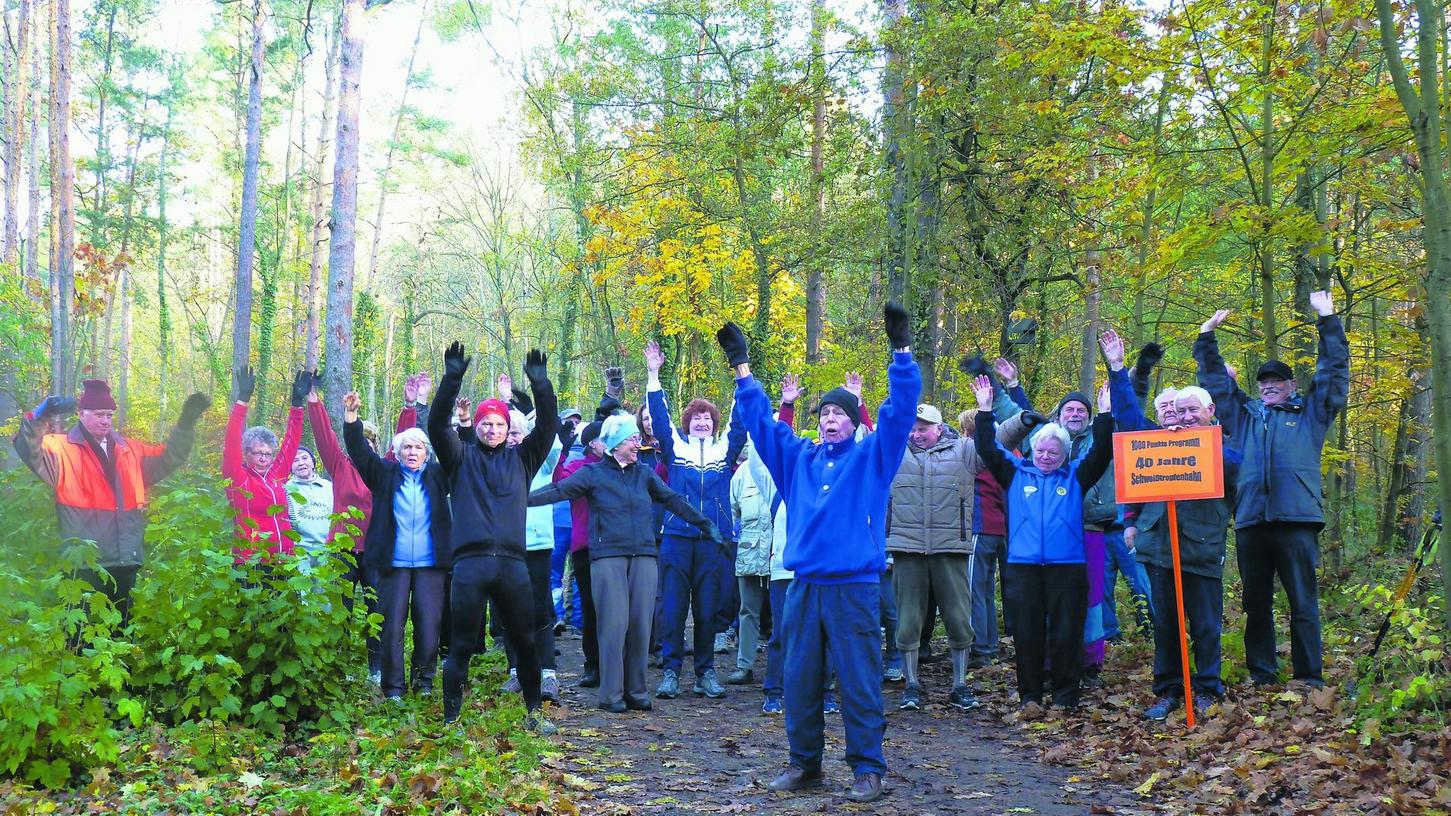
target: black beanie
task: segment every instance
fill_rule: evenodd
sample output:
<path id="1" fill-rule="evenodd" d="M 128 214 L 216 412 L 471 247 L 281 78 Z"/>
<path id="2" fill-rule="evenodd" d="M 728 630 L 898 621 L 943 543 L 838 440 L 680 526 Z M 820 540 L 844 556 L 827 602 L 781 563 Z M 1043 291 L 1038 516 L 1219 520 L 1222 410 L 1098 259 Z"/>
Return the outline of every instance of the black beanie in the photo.
<path id="1" fill-rule="evenodd" d="M 860 420 L 860 403 L 856 396 L 843 387 L 838 387 L 826 393 L 821 399 L 815 411 L 819 415 L 823 407 L 828 404 L 836 405 L 844 411 L 854 426 L 858 425 Z"/>
<path id="2" fill-rule="evenodd" d="M 580 435 L 581 444 L 587 449 L 592 441 L 599 437 L 602 427 L 602 422 L 597 420 L 586 425 Z"/>
<path id="3" fill-rule="evenodd" d="M 1077 401 L 1083 404 L 1088 412 L 1092 415 L 1094 407 L 1094 402 L 1089 399 L 1086 395 L 1079 391 L 1073 391 L 1069 393 L 1059 402 L 1056 410 L 1061 413 L 1062 407 L 1069 402 Z"/>

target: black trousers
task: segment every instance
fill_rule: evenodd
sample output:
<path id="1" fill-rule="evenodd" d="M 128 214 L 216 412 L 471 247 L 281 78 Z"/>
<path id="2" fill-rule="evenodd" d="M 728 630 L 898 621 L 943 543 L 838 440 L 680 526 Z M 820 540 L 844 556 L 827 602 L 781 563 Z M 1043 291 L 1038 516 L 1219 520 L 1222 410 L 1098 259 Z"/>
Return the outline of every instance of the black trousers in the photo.
<path id="1" fill-rule="evenodd" d="M 535 618 L 532 635 L 542 670 L 556 670 L 554 633 L 553 626 L 555 621 L 550 581 L 552 550 L 526 551 L 525 563 L 529 575 L 531 596 Z M 505 645 L 508 664 L 511 669 L 517 669 L 517 656 L 506 638 Z M 497 604 L 490 603 L 493 620 L 498 621 Z"/>
<path id="2" fill-rule="evenodd" d="M 596 610 L 593 596 L 590 567 L 590 555 L 588 549 L 570 552 L 570 558 L 578 589 L 579 601 L 581 606 L 582 646 L 584 657 L 584 672 L 589 673 L 599 673 L 599 650 L 596 619 Z"/>
<path id="3" fill-rule="evenodd" d="M 121 616 L 121 626 L 128 624 L 131 605 L 131 594 L 141 567 L 137 565 L 117 565 L 103 568 L 110 576 L 109 581 L 98 571 L 83 569 L 78 572 L 77 576 L 108 597 Z"/>
<path id="4" fill-rule="evenodd" d="M 439 568 L 390 568 L 377 571 L 379 603 L 383 620 L 381 635 L 381 652 L 382 690 L 385 696 L 402 695 L 410 684 L 414 689 L 431 687 L 435 678 L 441 629 L 446 570 Z M 411 617 L 413 625 L 412 682 L 406 683 L 403 658 L 405 625 Z"/>
<path id="5" fill-rule="evenodd" d="M 1015 660 L 1020 703 L 1041 702 L 1045 689 L 1045 657 L 1051 664 L 1051 691 L 1053 704 L 1071 708 L 1078 705 L 1085 618 L 1087 613 L 1088 578 L 1083 564 L 1032 565 L 1008 563 L 1004 568 L 1005 593 L 1004 604 L 1015 622 Z"/>
<path id="6" fill-rule="evenodd" d="M 466 557 L 454 563 L 451 587 L 452 632 L 450 638 L 450 653 L 444 668 L 444 691 L 446 695 L 461 694 L 467 679 L 469 663 L 479 644 L 486 605 L 491 599 L 494 603 L 506 637 L 517 657 L 517 673 L 527 709 L 536 710 L 541 706 L 541 670 L 532 634 L 535 617 L 528 571 L 523 560 L 493 555 Z"/>

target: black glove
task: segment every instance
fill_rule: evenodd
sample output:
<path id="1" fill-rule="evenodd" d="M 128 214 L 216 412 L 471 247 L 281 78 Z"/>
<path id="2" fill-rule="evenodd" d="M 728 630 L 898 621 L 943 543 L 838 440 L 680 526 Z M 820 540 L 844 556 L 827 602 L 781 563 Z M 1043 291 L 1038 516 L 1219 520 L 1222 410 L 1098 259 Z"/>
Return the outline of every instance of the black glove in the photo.
<path id="1" fill-rule="evenodd" d="M 991 376 L 991 372 L 988 365 L 980 353 L 972 355 L 965 355 L 961 357 L 958 363 L 958 370 L 971 377 L 984 376 Z"/>
<path id="2" fill-rule="evenodd" d="M 305 404 L 309 393 L 313 389 L 314 377 L 313 372 L 303 370 L 296 373 L 291 389 L 290 404 L 292 408 L 300 408 Z"/>
<path id="3" fill-rule="evenodd" d="M 729 364 L 733 367 L 749 363 L 749 345 L 743 332 L 738 325 L 733 322 L 728 322 L 718 330 L 716 335 L 718 343 L 726 354 Z"/>
<path id="4" fill-rule="evenodd" d="M 1150 375 L 1154 366 L 1158 364 L 1163 356 L 1163 348 L 1155 342 L 1149 342 L 1140 351 L 1134 364 L 1134 373 L 1143 378 L 1147 379 Z"/>
<path id="5" fill-rule="evenodd" d="M 622 405 L 615 399 L 607 395 L 598 405 L 594 417 L 595 420 L 600 422 L 622 409 Z"/>
<path id="6" fill-rule="evenodd" d="M 618 366 L 613 366 L 605 368 L 605 375 L 607 383 L 605 391 L 606 395 L 618 402 L 622 396 L 624 386 L 623 369 Z"/>
<path id="7" fill-rule="evenodd" d="M 445 370 L 445 376 L 461 379 L 466 372 L 471 362 L 471 357 L 466 354 L 463 344 L 457 340 L 449 345 L 444 354 Z"/>
<path id="8" fill-rule="evenodd" d="M 912 342 L 910 319 L 909 315 L 899 304 L 889 301 L 884 308 L 884 316 L 886 331 L 892 350 L 911 346 Z"/>
<path id="9" fill-rule="evenodd" d="M 543 352 L 537 349 L 531 349 L 526 355 L 523 371 L 530 383 L 531 387 L 537 387 L 548 381 L 547 357 Z"/>
<path id="10" fill-rule="evenodd" d="M 532 399 L 528 393 L 518 386 L 513 386 L 511 390 L 511 404 L 521 412 L 527 415 L 534 411 L 534 406 Z"/>
<path id="11" fill-rule="evenodd" d="M 1031 433 L 1036 428 L 1049 424 L 1049 420 L 1040 413 L 1033 411 L 1023 411 L 1021 417 L 1021 421 L 1025 432 Z"/>
<path id="12" fill-rule="evenodd" d="M 249 402 L 255 391 L 256 381 L 255 373 L 252 367 L 234 369 L 234 377 L 236 397 L 236 401 L 245 403 Z"/>
<path id="13" fill-rule="evenodd" d="M 74 397 L 51 395 L 35 408 L 32 414 L 36 419 L 44 419 L 57 416 L 62 416 L 74 413 L 77 409 L 77 401 Z"/>
<path id="14" fill-rule="evenodd" d="M 184 403 L 179 420 L 180 425 L 189 427 L 194 426 L 201 416 L 211 406 L 211 400 L 208 395 L 201 393 L 192 393 Z"/>

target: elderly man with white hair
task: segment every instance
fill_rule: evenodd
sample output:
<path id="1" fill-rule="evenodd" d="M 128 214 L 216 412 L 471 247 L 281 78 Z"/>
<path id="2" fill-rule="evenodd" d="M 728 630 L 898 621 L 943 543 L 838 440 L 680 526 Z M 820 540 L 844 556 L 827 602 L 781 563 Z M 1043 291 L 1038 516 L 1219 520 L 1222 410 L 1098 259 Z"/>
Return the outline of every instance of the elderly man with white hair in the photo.
<path id="1" fill-rule="evenodd" d="M 1101 479 L 1112 459 L 1113 418 L 1103 409 L 1092 422 L 1092 444 L 1087 454 L 1076 460 L 1070 459 L 1071 437 L 1064 427 L 1055 422 L 1047 424 L 1033 437 L 1030 457 L 1009 452 L 995 441 L 992 413 L 993 389 L 990 379 L 980 375 L 972 384 L 979 408 L 974 439 L 978 455 L 1005 490 L 1008 534 L 1004 600 L 1014 622 L 1016 672 L 1020 706 L 1041 702 L 1045 691 L 1051 692 L 1052 703 L 1070 710 L 1078 706 L 1083 665 L 1081 657 L 1089 587 L 1085 567 L 1084 494 Z M 1051 664 L 1051 686 L 1045 690 L 1045 656 Z"/>
<path id="2" fill-rule="evenodd" d="M 382 459 L 365 441 L 359 415 L 361 401 L 356 391 L 344 397 L 344 441 L 352 462 L 372 494 L 372 514 L 365 538 L 364 557 L 367 568 L 377 576 L 378 605 L 383 618 L 381 638 L 383 695 L 390 701 L 399 701 L 406 690 L 403 654 L 403 634 L 411 613 L 413 626 L 412 689 L 421 694 L 431 693 L 434 684 L 441 631 L 445 583 L 452 557 L 452 521 L 447 474 L 433 455 L 427 433 L 412 427 L 395 434 L 391 446 L 396 461 Z"/>
<path id="3" fill-rule="evenodd" d="M 1194 655 L 1194 675 L 1190 677 L 1196 711 L 1202 715 L 1226 691 L 1220 675 L 1223 607 L 1223 567 L 1226 555 L 1228 522 L 1232 513 L 1241 455 L 1227 443 L 1223 450 L 1226 492 L 1223 498 L 1177 502 L 1181 576 L 1186 624 Z M 1154 702 L 1143 712 L 1146 718 L 1160 722 L 1185 702 L 1172 554 L 1165 503 L 1159 502 L 1136 507 L 1137 559 L 1146 566 L 1154 599 L 1155 657 L 1153 675 Z M 1109 381 L 1115 417 L 1121 430 L 1148 430 L 1157 427 L 1144 416 L 1125 369 L 1123 341 L 1110 329 L 1099 338 L 1110 373 Z M 1155 401 L 1159 424 L 1166 427 L 1198 427 L 1216 424 L 1214 403 L 1206 389 L 1191 386 L 1172 391 L 1172 409 L 1166 412 L 1164 391 Z"/>

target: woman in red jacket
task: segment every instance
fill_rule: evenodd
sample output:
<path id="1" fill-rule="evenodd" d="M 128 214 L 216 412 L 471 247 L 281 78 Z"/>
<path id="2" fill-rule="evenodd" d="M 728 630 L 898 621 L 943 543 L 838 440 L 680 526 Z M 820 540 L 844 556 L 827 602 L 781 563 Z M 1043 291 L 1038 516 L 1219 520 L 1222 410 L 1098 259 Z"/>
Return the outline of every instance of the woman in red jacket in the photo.
<path id="1" fill-rule="evenodd" d="M 261 549 L 266 550 L 263 560 L 270 560 L 278 554 L 292 554 L 294 547 L 287 507 L 286 483 L 300 440 L 303 417 L 302 406 L 312 386 L 312 373 L 299 372 L 293 383 L 290 409 L 285 432 L 280 444 L 275 433 L 262 425 L 244 429 L 249 401 L 255 389 L 255 373 L 249 368 L 234 371 L 237 388 L 237 399 L 231 410 L 223 446 L 222 475 L 230 481 L 226 494 L 236 513 L 236 540 L 233 553 L 238 564 L 244 563 Z"/>

